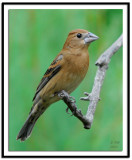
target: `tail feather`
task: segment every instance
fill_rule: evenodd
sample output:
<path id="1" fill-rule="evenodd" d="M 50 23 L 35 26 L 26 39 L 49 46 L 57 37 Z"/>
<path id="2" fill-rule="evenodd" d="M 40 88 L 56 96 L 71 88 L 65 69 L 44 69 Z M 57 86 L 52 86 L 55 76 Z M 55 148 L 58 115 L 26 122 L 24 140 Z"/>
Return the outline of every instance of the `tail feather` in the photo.
<path id="1" fill-rule="evenodd" d="M 33 128 L 35 124 L 37 119 L 36 118 L 36 121 L 32 115 L 29 115 L 28 119 L 26 121 L 18 134 L 17 139 L 17 140 L 20 139 L 21 141 L 25 141 L 31 134 Z"/>
<path id="2" fill-rule="evenodd" d="M 37 104 L 32 107 L 28 117 L 26 121 L 18 134 L 16 139 L 18 140 L 19 139 L 22 141 L 24 141 L 30 136 L 34 126 L 37 120 L 43 113 L 46 109 L 47 107 L 46 108 L 40 100 Z"/>

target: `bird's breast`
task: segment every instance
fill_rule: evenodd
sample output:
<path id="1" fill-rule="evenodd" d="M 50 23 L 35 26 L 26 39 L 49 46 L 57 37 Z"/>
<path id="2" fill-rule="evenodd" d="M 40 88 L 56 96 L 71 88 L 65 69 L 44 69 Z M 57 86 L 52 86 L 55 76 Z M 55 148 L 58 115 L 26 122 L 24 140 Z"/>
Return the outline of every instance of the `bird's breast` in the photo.
<path id="1" fill-rule="evenodd" d="M 86 53 L 77 54 L 79 55 L 74 54 L 70 56 L 66 59 L 67 67 L 68 72 L 67 70 L 68 74 L 69 72 L 74 75 L 78 75 L 80 77 L 84 77 L 86 74 L 88 69 L 89 63 L 89 57 L 88 52 L 84 52 Z"/>
<path id="2" fill-rule="evenodd" d="M 66 84 L 66 89 L 67 87 L 66 91 L 68 91 L 70 93 L 79 85 L 84 78 L 88 70 L 89 62 L 89 56 L 87 52 L 86 54 L 82 55 L 78 56 L 80 55 L 72 55 L 70 59 L 65 59 L 68 61 L 66 62 L 67 64 L 68 65 L 63 68 L 64 69 L 63 72 L 65 78 L 64 79 L 64 80 Z"/>

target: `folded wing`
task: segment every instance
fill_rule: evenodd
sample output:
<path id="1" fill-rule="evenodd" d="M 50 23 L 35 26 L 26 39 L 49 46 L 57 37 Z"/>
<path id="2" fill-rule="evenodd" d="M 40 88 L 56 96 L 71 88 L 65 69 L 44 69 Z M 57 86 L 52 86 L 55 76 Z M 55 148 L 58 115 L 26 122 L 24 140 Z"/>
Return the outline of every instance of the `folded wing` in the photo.
<path id="1" fill-rule="evenodd" d="M 61 54 L 59 54 L 51 64 L 50 66 L 45 73 L 38 86 L 36 90 L 35 96 L 33 98 L 33 102 L 37 96 L 37 95 L 44 87 L 61 69 L 61 60 L 63 59 L 63 55 Z"/>

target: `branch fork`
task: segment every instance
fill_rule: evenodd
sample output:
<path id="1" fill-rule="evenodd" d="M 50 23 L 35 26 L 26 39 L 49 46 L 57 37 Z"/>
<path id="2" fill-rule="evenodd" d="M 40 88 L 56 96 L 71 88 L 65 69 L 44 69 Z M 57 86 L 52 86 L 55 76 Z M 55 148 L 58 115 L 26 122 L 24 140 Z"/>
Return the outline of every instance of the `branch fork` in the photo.
<path id="1" fill-rule="evenodd" d="M 73 115 L 79 119 L 83 124 L 85 129 L 90 129 L 92 125 L 94 118 L 94 116 L 97 104 L 100 99 L 99 97 L 102 85 L 103 85 L 104 80 L 106 72 L 107 68 L 108 70 L 108 65 L 110 62 L 111 58 L 119 49 L 123 44 L 123 36 L 121 35 L 104 53 L 99 57 L 95 64 L 98 68 L 94 81 L 93 87 L 91 93 L 84 92 L 84 95 L 86 95 L 86 97 L 81 97 L 80 100 L 89 101 L 90 101 L 86 115 L 83 115 L 80 109 L 77 109 L 77 107 L 75 103 L 76 102 L 74 97 L 70 96 L 67 92 L 63 90 L 58 93 L 58 97 L 61 98 L 68 107 L 66 110 L 67 114 L 68 113 L 68 109 L 70 109 Z"/>

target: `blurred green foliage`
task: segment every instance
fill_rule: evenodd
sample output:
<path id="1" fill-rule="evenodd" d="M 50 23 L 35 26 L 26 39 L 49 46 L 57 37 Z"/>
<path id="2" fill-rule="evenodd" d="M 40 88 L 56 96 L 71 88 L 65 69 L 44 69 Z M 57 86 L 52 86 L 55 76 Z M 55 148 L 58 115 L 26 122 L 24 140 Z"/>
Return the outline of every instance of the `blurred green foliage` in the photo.
<path id="1" fill-rule="evenodd" d="M 72 117 L 65 112 L 66 106 L 62 101 L 52 104 L 49 108 L 40 118 L 37 122 L 33 130 L 31 137 L 24 142 L 16 141 L 16 137 L 18 133 L 25 121 L 32 105 L 32 100 L 37 86 L 46 70 L 52 61 L 62 48 L 68 34 L 72 30 L 80 28 L 81 29 L 85 29 L 99 36 L 101 38 L 89 46 L 90 60 L 90 66 L 86 77 L 81 84 L 72 94 L 76 99 L 78 108 L 80 108 L 84 114 L 86 113 L 88 102 L 80 101 L 79 97 L 83 96 L 84 91 L 90 92 L 93 84 L 94 78 L 97 68 L 94 64 L 100 54 L 104 51 L 119 37 L 122 32 L 122 10 L 116 10 L 112 9 L 104 10 L 61 10 L 48 10 L 9 10 L 9 151 L 16 151 L 74 151 L 78 150 L 83 151 L 112 151 L 110 150 L 118 151 L 122 150 L 122 105 L 122 71 L 123 67 L 122 56 L 122 48 L 112 57 L 100 95 L 101 100 L 98 104 L 92 128 L 89 130 L 84 129 L 80 121 L 73 116 Z"/>

